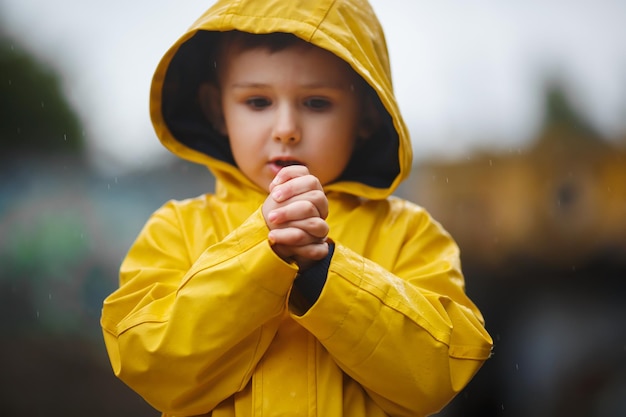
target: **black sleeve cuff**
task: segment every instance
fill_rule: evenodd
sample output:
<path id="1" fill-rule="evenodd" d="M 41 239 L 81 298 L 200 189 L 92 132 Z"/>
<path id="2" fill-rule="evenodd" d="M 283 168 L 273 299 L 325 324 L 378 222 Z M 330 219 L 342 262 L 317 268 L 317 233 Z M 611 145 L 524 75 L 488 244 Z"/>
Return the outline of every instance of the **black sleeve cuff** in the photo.
<path id="1" fill-rule="evenodd" d="M 318 299 L 325 284 L 327 277 L 330 264 L 334 251 L 335 245 L 331 242 L 328 243 L 329 251 L 325 258 L 317 262 L 308 269 L 303 272 L 295 279 L 292 292 L 296 291 L 297 294 L 292 294 L 292 301 L 298 298 L 300 306 L 299 310 L 308 310 Z"/>

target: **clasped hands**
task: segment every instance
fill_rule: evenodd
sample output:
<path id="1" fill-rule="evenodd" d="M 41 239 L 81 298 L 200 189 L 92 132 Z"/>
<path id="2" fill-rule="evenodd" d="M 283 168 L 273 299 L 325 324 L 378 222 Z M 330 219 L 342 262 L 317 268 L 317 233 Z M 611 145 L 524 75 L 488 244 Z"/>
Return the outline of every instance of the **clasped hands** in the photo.
<path id="1" fill-rule="evenodd" d="M 329 227 L 325 220 L 328 215 L 328 201 L 319 180 L 309 172 L 304 165 L 293 165 L 281 169 L 269 186 L 269 194 L 262 207 L 262 212 L 266 223 L 270 230 L 268 239 L 275 253 L 287 262 L 295 261 L 301 271 L 306 270 L 317 261 L 327 256 L 329 248 L 326 239 L 329 231 Z"/>

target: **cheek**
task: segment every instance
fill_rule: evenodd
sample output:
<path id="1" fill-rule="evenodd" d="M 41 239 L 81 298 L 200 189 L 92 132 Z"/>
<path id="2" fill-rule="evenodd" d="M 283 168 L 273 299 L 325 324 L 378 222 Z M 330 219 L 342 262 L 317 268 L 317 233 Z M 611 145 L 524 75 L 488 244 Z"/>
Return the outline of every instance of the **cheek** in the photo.
<path id="1" fill-rule="evenodd" d="M 345 122 L 337 127 L 337 132 L 340 132 L 339 140 L 333 145 L 337 149 L 337 153 L 341 153 L 345 157 L 349 159 L 355 148 L 357 142 L 357 138 L 359 133 L 359 125 L 358 121 L 354 118 L 347 118 L 344 120 L 352 120 L 352 123 Z"/>
<path id="2" fill-rule="evenodd" d="M 242 161 L 246 165 L 251 165 L 261 154 L 260 150 L 254 142 L 250 141 L 234 140 L 231 137 L 230 144 L 232 153 L 235 160 L 238 166 L 242 167 Z"/>
<path id="3" fill-rule="evenodd" d="M 241 152 L 249 151 L 251 148 L 255 148 L 259 145 L 258 140 L 260 133 L 259 124 L 251 122 L 249 120 L 239 117 L 235 114 L 228 114 L 225 121 L 227 134 L 233 151 L 238 150 Z"/>
<path id="4" fill-rule="evenodd" d="M 316 161 L 319 167 L 325 171 L 330 180 L 334 180 L 343 172 L 351 158 L 355 148 L 356 141 L 355 130 L 345 125 L 335 126 L 336 130 L 331 134 L 327 134 L 323 143 L 315 146 L 313 151 L 317 154 Z"/>

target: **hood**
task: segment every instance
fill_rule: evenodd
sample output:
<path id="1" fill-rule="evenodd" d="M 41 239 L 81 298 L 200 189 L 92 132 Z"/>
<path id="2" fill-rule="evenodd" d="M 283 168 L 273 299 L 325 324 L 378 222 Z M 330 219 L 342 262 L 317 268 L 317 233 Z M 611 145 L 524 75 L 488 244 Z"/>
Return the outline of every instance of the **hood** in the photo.
<path id="1" fill-rule="evenodd" d="M 211 49 L 215 46 L 219 32 L 234 30 L 253 33 L 287 32 L 331 52 L 348 63 L 369 85 L 376 93 L 383 122 L 380 128 L 366 144 L 355 151 L 346 169 L 339 179 L 324 188 L 328 191 L 340 191 L 371 199 L 379 199 L 388 197 L 408 175 L 411 167 L 412 155 L 409 134 L 398 107 L 393 91 L 387 46 L 382 28 L 367 0 L 218 0 L 168 50 L 157 67 L 151 84 L 150 109 L 152 122 L 161 143 L 178 157 L 207 166 L 218 180 L 239 181 L 253 186 L 236 167 L 227 139 L 219 135 L 206 120 L 197 98 L 199 84 L 204 81 Z"/>

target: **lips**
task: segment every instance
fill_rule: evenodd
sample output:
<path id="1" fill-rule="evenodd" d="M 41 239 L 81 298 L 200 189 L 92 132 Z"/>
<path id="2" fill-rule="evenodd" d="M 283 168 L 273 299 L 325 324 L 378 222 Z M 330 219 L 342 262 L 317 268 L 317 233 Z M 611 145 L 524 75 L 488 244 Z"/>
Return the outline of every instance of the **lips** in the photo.
<path id="1" fill-rule="evenodd" d="M 300 162 L 295 160 L 274 160 L 273 163 L 278 166 L 283 167 L 295 165 L 304 165 Z"/>
<path id="2" fill-rule="evenodd" d="M 298 165 L 306 165 L 298 160 L 287 157 L 277 157 L 279 158 L 274 158 L 269 161 L 270 168 L 275 176 L 282 168 L 289 166 Z"/>
<path id="3" fill-rule="evenodd" d="M 305 164 L 292 156 L 288 155 L 282 155 L 280 156 L 276 156 L 270 159 L 270 164 L 283 168 L 284 167 L 295 165 L 305 165 Z"/>

